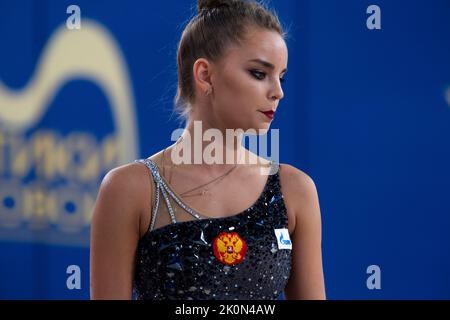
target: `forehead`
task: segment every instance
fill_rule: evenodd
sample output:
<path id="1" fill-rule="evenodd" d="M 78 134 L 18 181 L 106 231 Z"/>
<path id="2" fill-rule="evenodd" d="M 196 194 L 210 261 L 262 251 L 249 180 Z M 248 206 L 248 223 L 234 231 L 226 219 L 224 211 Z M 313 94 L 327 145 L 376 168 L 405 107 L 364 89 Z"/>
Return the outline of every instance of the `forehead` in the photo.
<path id="1" fill-rule="evenodd" d="M 246 33 L 245 39 L 238 45 L 230 47 L 227 53 L 227 59 L 236 60 L 247 60 L 256 58 L 267 61 L 282 69 L 287 66 L 288 52 L 287 47 L 285 42 L 281 35 L 274 31 L 266 30 L 259 28 L 249 28 Z"/>

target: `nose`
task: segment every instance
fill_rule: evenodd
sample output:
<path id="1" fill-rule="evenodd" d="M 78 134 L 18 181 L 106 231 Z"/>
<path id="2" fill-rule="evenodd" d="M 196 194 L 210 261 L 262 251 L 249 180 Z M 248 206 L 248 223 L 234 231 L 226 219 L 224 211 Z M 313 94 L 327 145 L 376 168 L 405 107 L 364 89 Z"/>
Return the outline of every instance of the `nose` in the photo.
<path id="1" fill-rule="evenodd" d="M 284 93 L 279 79 L 274 81 L 274 84 L 270 93 L 270 99 L 273 100 L 280 100 L 284 97 Z"/>

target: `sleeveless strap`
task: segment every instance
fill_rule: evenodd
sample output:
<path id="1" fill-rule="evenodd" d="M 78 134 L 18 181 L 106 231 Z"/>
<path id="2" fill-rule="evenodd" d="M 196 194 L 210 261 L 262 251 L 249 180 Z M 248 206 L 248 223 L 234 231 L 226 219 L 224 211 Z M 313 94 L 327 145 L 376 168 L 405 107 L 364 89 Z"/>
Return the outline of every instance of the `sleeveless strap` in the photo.
<path id="1" fill-rule="evenodd" d="M 148 159 L 142 159 L 138 160 L 135 160 L 135 162 L 145 164 L 150 171 L 154 179 L 156 196 L 155 203 L 152 214 L 152 219 L 150 227 L 150 231 L 153 230 L 156 219 L 156 217 L 159 207 L 160 197 L 160 193 L 162 194 L 168 210 L 172 223 L 176 223 L 175 212 L 170 201 L 170 197 L 182 208 L 194 217 L 198 219 L 202 219 L 202 216 L 185 204 L 182 200 L 177 197 L 161 176 L 159 170 L 157 166 L 152 160 Z"/>

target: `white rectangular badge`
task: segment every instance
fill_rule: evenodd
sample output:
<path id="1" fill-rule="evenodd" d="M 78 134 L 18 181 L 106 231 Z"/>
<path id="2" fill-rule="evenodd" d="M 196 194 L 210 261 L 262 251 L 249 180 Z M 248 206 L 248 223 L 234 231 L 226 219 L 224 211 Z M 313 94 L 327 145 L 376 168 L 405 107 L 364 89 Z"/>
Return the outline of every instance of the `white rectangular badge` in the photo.
<path id="1" fill-rule="evenodd" d="M 280 229 L 274 229 L 276 238 L 277 240 L 279 250 L 280 249 L 292 249 L 292 243 L 290 239 L 288 229 L 286 228 L 282 228 Z"/>

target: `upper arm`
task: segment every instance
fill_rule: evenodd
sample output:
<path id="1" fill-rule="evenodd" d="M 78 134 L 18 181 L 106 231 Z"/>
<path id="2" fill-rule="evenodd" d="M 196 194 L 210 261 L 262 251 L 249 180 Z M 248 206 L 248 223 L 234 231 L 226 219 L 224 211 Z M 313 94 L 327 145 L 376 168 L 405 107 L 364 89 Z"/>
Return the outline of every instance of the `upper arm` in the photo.
<path id="1" fill-rule="evenodd" d="M 293 210 L 295 218 L 295 227 L 291 237 L 293 254 L 291 274 L 287 285 L 284 292 L 286 299 L 292 300 L 307 299 L 326 299 L 322 261 L 322 247 L 321 240 L 322 236 L 321 227 L 321 216 L 318 195 L 315 183 L 307 174 L 291 166 L 284 165 L 282 175 L 284 184 L 282 186 L 286 201 L 289 201 L 289 209 Z"/>
<path id="2" fill-rule="evenodd" d="M 136 250 L 139 237 L 139 194 L 137 169 L 129 165 L 114 169 L 107 173 L 102 181 L 95 204 L 92 218 L 90 252 L 90 279 L 91 299 L 132 299 L 132 285 Z"/>

